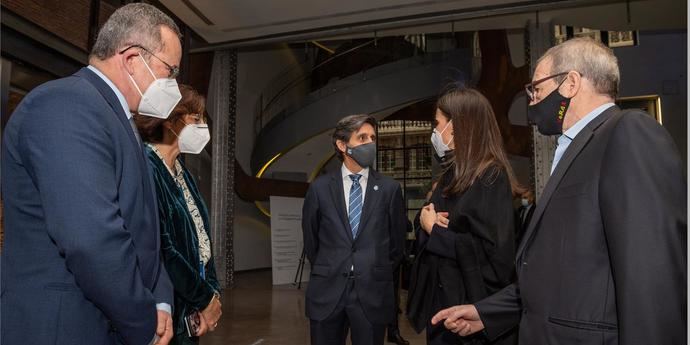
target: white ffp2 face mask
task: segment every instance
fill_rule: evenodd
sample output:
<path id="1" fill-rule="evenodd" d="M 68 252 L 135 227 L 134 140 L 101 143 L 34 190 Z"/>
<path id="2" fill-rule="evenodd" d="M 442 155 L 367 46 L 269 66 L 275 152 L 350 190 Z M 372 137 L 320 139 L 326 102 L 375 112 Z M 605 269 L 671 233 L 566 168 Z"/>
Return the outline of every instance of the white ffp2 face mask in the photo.
<path id="1" fill-rule="evenodd" d="M 452 138 L 446 143 L 443 142 L 442 135 L 447 129 L 450 125 L 452 121 L 449 121 L 441 132 L 434 128 L 431 137 L 431 143 L 435 150 L 438 157 L 443 158 L 447 151 L 451 151 L 448 145 L 453 139 Z"/>
<path id="2" fill-rule="evenodd" d="M 182 97 L 177 83 L 175 79 L 163 78 L 157 78 L 141 55 L 139 55 L 148 70 L 155 80 L 146 90 L 143 94 L 131 75 L 128 76 L 141 96 L 141 99 L 137 111 L 139 114 L 163 119 L 167 118 Z"/>
<path id="3" fill-rule="evenodd" d="M 204 148 L 210 140 L 210 133 L 207 124 L 187 124 L 182 130 L 178 136 L 178 146 L 181 153 L 199 154 Z"/>

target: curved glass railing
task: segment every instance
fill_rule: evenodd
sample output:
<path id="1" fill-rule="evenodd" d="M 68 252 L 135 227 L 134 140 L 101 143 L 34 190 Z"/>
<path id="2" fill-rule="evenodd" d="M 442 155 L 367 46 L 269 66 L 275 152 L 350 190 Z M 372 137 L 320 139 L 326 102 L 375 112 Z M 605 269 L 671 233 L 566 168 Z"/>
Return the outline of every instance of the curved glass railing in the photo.
<path id="1" fill-rule="evenodd" d="M 255 133 L 259 132 L 277 116 L 282 114 L 288 109 L 307 100 L 320 90 L 330 90 L 331 80 L 315 91 L 311 90 L 311 79 L 315 72 L 326 67 L 330 67 L 364 48 L 375 44 L 377 39 L 372 39 L 340 52 L 313 66 L 310 66 L 311 62 L 306 62 L 288 67 L 269 82 L 256 101 L 254 113 L 255 119 Z M 420 51 L 424 57 L 423 48 L 418 42 L 424 40 L 417 37 L 422 35 L 404 37 L 406 41 L 418 48 L 415 52 Z M 362 67 L 362 71 L 352 73 L 358 75 L 379 67 L 380 62 L 372 60 L 369 64 Z M 334 78 L 336 82 L 351 78 L 349 75 L 339 78 Z M 404 61 L 410 57 L 403 57 Z"/>

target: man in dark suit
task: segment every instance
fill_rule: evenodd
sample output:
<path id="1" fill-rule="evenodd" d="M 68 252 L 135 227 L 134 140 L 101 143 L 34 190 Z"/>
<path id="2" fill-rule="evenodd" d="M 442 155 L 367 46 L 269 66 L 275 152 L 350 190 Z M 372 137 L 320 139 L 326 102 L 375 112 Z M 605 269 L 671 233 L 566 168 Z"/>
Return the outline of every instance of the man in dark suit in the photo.
<path id="1" fill-rule="evenodd" d="M 463 336 L 483 330 L 491 340 L 519 324 L 520 344 L 619 344 L 623 345 L 686 344 L 686 259 L 687 207 L 686 184 L 682 162 L 670 136 L 652 117 L 640 110 L 622 111 L 613 104 L 619 81 L 617 61 L 611 50 L 590 39 L 573 39 L 550 49 L 539 61 L 532 82 L 526 87 L 532 101 L 527 115 L 543 134 L 560 134 L 551 175 L 517 252 L 518 282 L 473 305 L 456 306 L 439 312 L 433 319 Z"/>
<path id="2" fill-rule="evenodd" d="M 307 193 L 303 208 L 303 231 L 305 252 L 312 266 L 310 281 L 306 293 L 306 315 L 310 318 L 311 344 L 344 344 L 349 326 L 353 344 L 383 344 L 386 325 L 395 317 L 394 286 L 394 273 L 403 258 L 403 251 L 406 219 L 400 185 L 395 181 L 379 174 L 373 169 L 376 153 L 376 119 L 367 115 L 352 115 L 339 120 L 333 135 L 333 143 L 336 153 L 343 163 L 342 167 L 333 173 L 321 176 L 312 183 Z"/>
<path id="3" fill-rule="evenodd" d="M 535 208 L 534 201 L 534 195 L 532 191 L 528 189 L 521 197 L 521 204 L 516 213 L 516 245 L 519 244 L 525 232 L 533 214 Z"/>
<path id="4" fill-rule="evenodd" d="M 167 344 L 172 335 L 171 310 L 173 288 L 160 260 L 159 229 L 155 192 L 138 134 L 133 130 L 130 111 L 165 118 L 179 100 L 179 90 L 174 80 L 181 55 L 180 31 L 172 20 L 153 6 L 137 2 L 116 10 L 100 31 L 89 60 L 90 65 L 71 76 L 41 85 L 27 95 L 11 117 L 3 135 L 2 158 L 2 195 L 4 200 L 5 240 L 2 256 L 2 329 L 0 342 L 4 344 Z"/>

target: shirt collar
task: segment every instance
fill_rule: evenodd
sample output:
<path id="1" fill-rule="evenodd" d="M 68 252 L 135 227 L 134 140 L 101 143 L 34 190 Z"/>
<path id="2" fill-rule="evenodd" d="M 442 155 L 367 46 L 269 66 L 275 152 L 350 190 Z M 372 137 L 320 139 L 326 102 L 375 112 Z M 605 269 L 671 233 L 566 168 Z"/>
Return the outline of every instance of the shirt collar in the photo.
<path id="1" fill-rule="evenodd" d="M 614 103 L 606 103 L 591 111 L 591 112 L 581 119 L 570 128 L 566 131 L 563 134 L 559 139 L 559 143 L 561 142 L 561 138 L 565 137 L 572 141 L 586 125 L 607 109 L 614 105 Z"/>
<path id="2" fill-rule="evenodd" d="M 116 86 L 112 82 L 112 81 L 93 65 L 88 65 L 87 68 L 94 72 L 98 76 L 111 88 L 117 97 L 128 119 L 132 119 L 132 114 L 130 110 L 127 102 L 124 96 Z"/>
<path id="3" fill-rule="evenodd" d="M 343 162 L 341 169 L 342 178 L 345 179 L 350 179 L 349 175 L 354 174 L 356 173 L 351 172 L 345 165 Z M 365 180 L 367 180 L 369 172 L 369 168 L 368 167 L 363 169 L 359 172 L 357 174 L 361 175 L 360 181 Z"/>

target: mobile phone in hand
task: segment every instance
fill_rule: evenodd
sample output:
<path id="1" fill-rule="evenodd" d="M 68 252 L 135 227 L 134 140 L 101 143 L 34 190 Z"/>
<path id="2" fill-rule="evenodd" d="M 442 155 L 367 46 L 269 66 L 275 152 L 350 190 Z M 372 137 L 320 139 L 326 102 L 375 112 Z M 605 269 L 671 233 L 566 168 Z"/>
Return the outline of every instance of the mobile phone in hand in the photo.
<path id="1" fill-rule="evenodd" d="M 201 322 L 200 317 L 201 317 L 198 311 L 193 311 L 192 313 L 184 317 L 184 321 L 186 330 L 188 336 L 191 337 L 197 336 L 197 334 L 199 330 Z"/>

